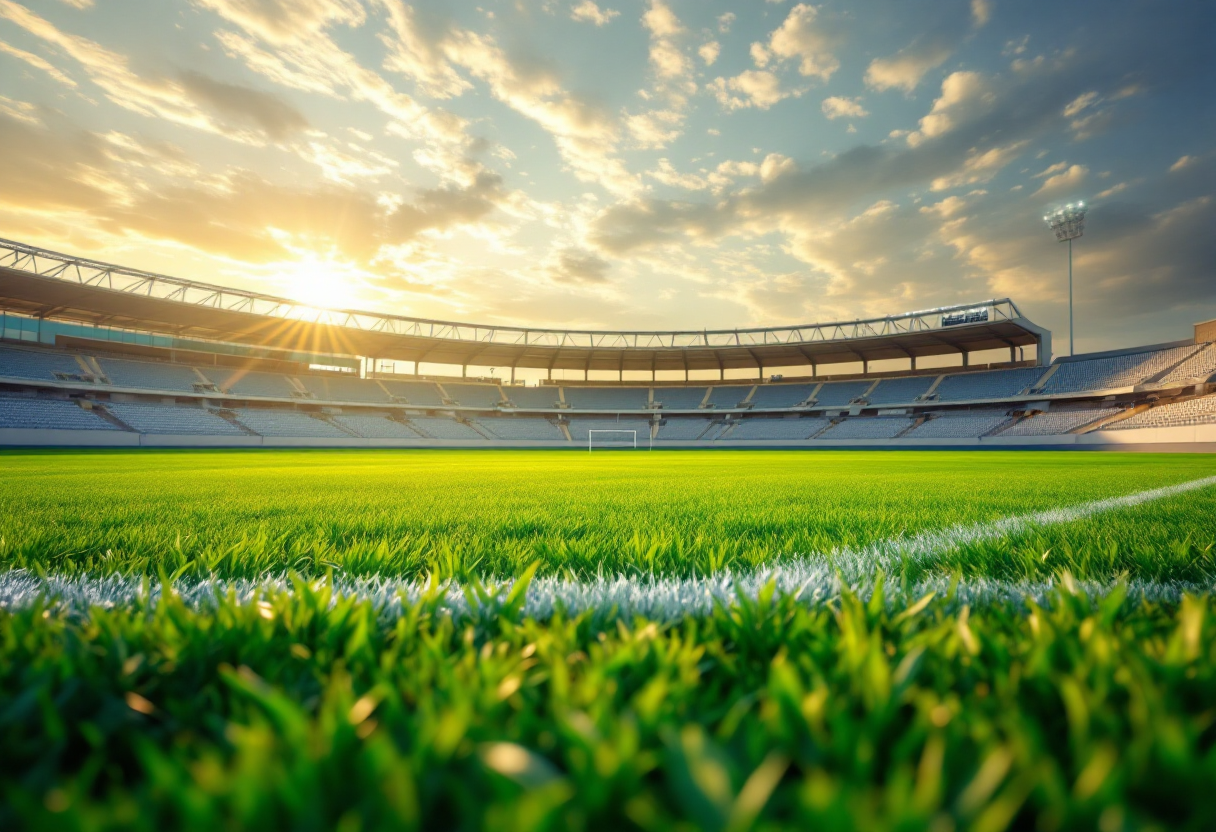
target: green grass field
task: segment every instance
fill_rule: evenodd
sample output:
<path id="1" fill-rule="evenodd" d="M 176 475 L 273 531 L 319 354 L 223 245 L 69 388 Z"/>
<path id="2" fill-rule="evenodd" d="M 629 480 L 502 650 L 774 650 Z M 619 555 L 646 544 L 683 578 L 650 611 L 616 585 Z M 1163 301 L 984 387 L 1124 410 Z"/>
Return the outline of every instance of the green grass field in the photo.
<path id="1" fill-rule="evenodd" d="M 578 453 L 463 451 L 64 452 L 0 452 L 0 828 L 593 829 L 1210 829 L 1216 826 L 1216 483 L 1216 456 L 1063 453 L 684 451 Z M 661 617 L 637 617 L 621 599 L 661 595 Z M 368 582 L 389 583 L 395 602 L 351 590 Z"/>

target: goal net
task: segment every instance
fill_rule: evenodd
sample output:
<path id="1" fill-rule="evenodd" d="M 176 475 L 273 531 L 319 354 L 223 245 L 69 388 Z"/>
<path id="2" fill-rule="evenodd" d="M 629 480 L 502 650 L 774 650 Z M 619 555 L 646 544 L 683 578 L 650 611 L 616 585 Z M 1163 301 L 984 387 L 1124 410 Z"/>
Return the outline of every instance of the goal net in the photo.
<path id="1" fill-rule="evenodd" d="M 596 446 L 602 449 L 615 448 L 631 448 L 636 450 L 638 446 L 637 429 L 589 429 L 588 434 L 588 449 L 590 453 Z"/>

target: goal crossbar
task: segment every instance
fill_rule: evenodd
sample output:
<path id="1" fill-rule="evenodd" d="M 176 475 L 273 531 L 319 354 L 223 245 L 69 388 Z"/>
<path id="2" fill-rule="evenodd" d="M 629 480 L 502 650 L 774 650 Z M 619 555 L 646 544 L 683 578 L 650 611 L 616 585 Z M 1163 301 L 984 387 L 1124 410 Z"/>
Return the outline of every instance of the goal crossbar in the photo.
<path id="1" fill-rule="evenodd" d="M 593 449 L 594 438 L 596 434 L 628 434 L 631 436 L 633 449 L 637 449 L 637 429 L 588 429 L 588 450 L 590 453 Z"/>

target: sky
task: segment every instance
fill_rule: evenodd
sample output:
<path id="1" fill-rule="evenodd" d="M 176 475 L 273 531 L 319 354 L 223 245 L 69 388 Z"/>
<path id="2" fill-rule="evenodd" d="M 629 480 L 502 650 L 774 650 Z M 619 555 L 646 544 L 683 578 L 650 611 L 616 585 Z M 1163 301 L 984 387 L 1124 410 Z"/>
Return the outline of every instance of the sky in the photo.
<path id="1" fill-rule="evenodd" d="M 318 304 L 451 320 L 566 328 L 709 329 L 847 320 L 1006 296 L 1055 335 L 1057 355 L 1067 340 L 1067 252 L 1042 221 L 1047 209 L 1081 199 L 1090 207 L 1087 231 L 1075 248 L 1077 352 L 1181 340 L 1196 322 L 1216 315 L 1216 4 L 1196 0 L 1106 0 L 1048 4 L 1031 0 L 879 0 L 814 4 L 763 0 L 484 0 L 480 3 L 361 0 L 0 0 L 0 236 L 61 251 Z"/>

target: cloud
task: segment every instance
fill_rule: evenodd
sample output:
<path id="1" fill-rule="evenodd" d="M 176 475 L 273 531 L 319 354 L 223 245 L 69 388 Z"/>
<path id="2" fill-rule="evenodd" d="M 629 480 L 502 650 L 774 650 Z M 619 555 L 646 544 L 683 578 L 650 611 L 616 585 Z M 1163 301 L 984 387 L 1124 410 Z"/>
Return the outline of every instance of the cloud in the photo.
<path id="1" fill-rule="evenodd" d="M 720 52 L 720 44 L 716 41 L 709 41 L 698 48 L 698 54 L 707 66 L 712 65 L 718 59 Z"/>
<path id="2" fill-rule="evenodd" d="M 832 96 L 824 100 L 821 105 L 821 110 L 829 120 L 845 117 L 852 118 L 862 118 L 870 114 L 860 103 L 860 99 Z"/>
<path id="3" fill-rule="evenodd" d="M 684 30 L 677 17 L 668 5 L 662 0 L 651 0 L 649 7 L 643 15 L 642 20 L 644 27 L 648 29 L 653 36 L 662 38 L 675 36 L 683 32 Z"/>
<path id="4" fill-rule="evenodd" d="M 621 13 L 612 9 L 602 9 L 592 0 L 583 0 L 571 8 L 571 16 L 573 20 L 593 23 L 596 27 L 604 26 Z"/>
<path id="5" fill-rule="evenodd" d="M 1035 192 L 1035 196 L 1047 193 L 1052 193 L 1075 187 L 1084 181 L 1089 169 L 1085 166 L 1074 164 L 1053 175 L 1048 175 L 1039 190 Z M 1051 169 L 1040 174 L 1040 176 L 1047 174 Z"/>
<path id="6" fill-rule="evenodd" d="M 976 27 L 981 27 L 987 24 L 991 18 L 992 12 L 992 4 L 991 0 L 971 0 L 971 11 L 973 22 Z"/>
<path id="7" fill-rule="evenodd" d="M 786 98 L 800 96 L 803 91 L 783 88 L 776 74 L 763 70 L 747 70 L 737 76 L 728 79 L 720 77 L 708 84 L 707 88 L 724 108 L 732 110 L 753 107 L 760 109 L 767 109 Z"/>
<path id="8" fill-rule="evenodd" d="M 768 49 L 779 58 L 799 60 L 798 69 L 801 75 L 827 81 L 839 67 L 839 61 L 832 52 L 831 40 L 816 23 L 818 12 L 816 7 L 800 3 L 794 7 L 780 27 L 771 34 Z"/>
<path id="9" fill-rule="evenodd" d="M 721 34 L 726 34 L 730 32 L 731 28 L 736 20 L 736 15 L 730 12 L 726 12 L 717 18 L 718 30 Z"/>
<path id="10" fill-rule="evenodd" d="M 359 0 L 194 0 L 201 6 L 209 8 L 247 31 L 269 42 L 278 44 L 301 39 L 317 33 L 331 25 L 361 26 L 366 21 L 366 13 Z"/>
<path id="11" fill-rule="evenodd" d="M 868 87 L 880 91 L 894 88 L 909 92 L 916 88 L 926 73 L 942 64 L 949 58 L 953 51 L 952 47 L 947 44 L 939 42 L 928 42 L 923 44 L 906 48 L 890 58 L 880 58 L 872 60 L 865 73 L 865 82 Z"/>
<path id="12" fill-rule="evenodd" d="M 667 185 L 693 190 L 700 190 L 709 186 L 707 180 L 694 174 L 682 174 L 675 170 L 668 158 L 660 158 L 656 169 L 647 172 L 647 176 Z"/>
<path id="13" fill-rule="evenodd" d="M 1185 168 L 1195 162 L 1195 157 L 1188 155 L 1183 155 L 1169 167 L 1169 172 L 1176 172 Z"/>
<path id="14" fill-rule="evenodd" d="M 994 95 L 987 80 L 978 73 L 971 71 L 957 71 L 943 79 L 940 95 L 934 102 L 930 112 L 919 121 L 919 129 L 906 136 L 909 145 L 916 146 L 927 139 L 939 136 L 951 130 L 961 121 L 974 119 L 981 110 L 991 105 L 994 99 Z"/>
<path id="15" fill-rule="evenodd" d="M 13 46 L 0 40 L 0 52 L 8 54 L 26 63 L 31 66 L 44 72 L 56 81 L 70 88 L 77 88 L 76 82 L 42 57 Z"/>
<path id="16" fill-rule="evenodd" d="M 213 110 L 234 120 L 251 124 L 257 127 L 273 140 L 281 140 L 308 127 L 307 119 L 295 108 L 276 96 L 241 85 L 221 82 L 198 72 L 186 71 L 179 75 L 180 82 L 194 100 L 207 104 Z"/>
<path id="17" fill-rule="evenodd" d="M 608 282 L 608 273 L 611 267 L 610 263 L 592 252 L 579 248 L 558 249 L 550 258 L 546 266 L 546 271 L 550 279 L 554 282 L 562 284 L 603 284 Z"/>
<path id="18" fill-rule="evenodd" d="M 94 0 L 61 0 L 66 4 L 75 8 L 83 10 L 91 8 L 94 4 Z"/>
<path id="19" fill-rule="evenodd" d="M 384 69 L 403 74 L 416 82 L 421 93 L 432 98 L 445 99 L 459 96 L 472 87 L 443 56 L 442 41 L 447 32 L 446 27 L 437 27 L 427 30 L 420 24 L 415 9 L 398 0 L 377 0 L 387 14 L 390 31 L 380 33 L 379 38 L 389 52 L 384 63 Z"/>

